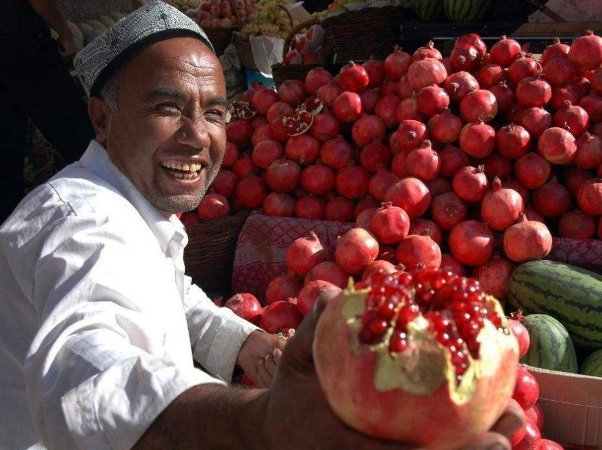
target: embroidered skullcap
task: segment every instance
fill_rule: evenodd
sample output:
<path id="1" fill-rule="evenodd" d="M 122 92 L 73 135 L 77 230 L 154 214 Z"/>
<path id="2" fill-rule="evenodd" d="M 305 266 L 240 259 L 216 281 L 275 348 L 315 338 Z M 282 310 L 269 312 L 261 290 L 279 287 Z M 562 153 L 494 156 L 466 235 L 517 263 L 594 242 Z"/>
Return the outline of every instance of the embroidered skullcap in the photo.
<path id="1" fill-rule="evenodd" d="M 213 46 L 201 28 L 190 18 L 175 8 L 159 0 L 152 0 L 119 21 L 100 35 L 79 52 L 74 61 L 74 65 L 88 97 L 93 96 L 98 96 L 104 84 L 111 76 L 124 66 L 143 50 L 154 43 L 171 38 L 188 36 L 199 39 L 213 51 Z"/>

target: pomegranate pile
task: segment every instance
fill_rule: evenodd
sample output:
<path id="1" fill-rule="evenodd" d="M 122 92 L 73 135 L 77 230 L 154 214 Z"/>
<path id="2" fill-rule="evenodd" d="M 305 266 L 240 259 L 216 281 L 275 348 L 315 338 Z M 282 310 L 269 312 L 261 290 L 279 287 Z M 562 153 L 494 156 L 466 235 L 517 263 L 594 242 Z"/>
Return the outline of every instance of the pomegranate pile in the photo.
<path id="1" fill-rule="evenodd" d="M 524 51 L 517 42 L 504 36 L 489 49 L 476 33 L 459 37 L 450 56 L 444 58 L 431 42 L 411 55 L 396 47 L 384 62 L 372 59 L 363 64 L 348 63 L 335 77 L 322 67 L 311 70 L 304 81 L 288 80 L 276 91 L 265 89 L 247 91 L 232 107 L 232 120 L 227 127 L 228 145 L 221 171 L 197 211 L 183 215 L 186 223 L 210 220 L 246 208 L 261 208 L 268 215 L 351 222 L 373 234 L 392 263 L 413 267 L 441 267 L 458 275 L 473 273 L 487 292 L 502 298 L 513 264 L 544 257 L 551 251 L 552 236 L 581 239 L 602 238 L 602 38 L 588 33 L 568 45 L 557 41 L 545 49 L 539 60 Z"/>
<path id="2" fill-rule="evenodd" d="M 365 280 L 347 288 L 328 304 L 317 326 L 314 344 L 314 359 L 318 375 L 328 400 L 333 409 L 347 424 L 364 433 L 378 438 L 403 442 L 429 449 L 448 449 L 462 447 L 477 435 L 490 429 L 512 397 L 518 364 L 518 344 L 497 300 L 485 294 L 476 280 L 462 277 L 432 267 L 389 274 L 378 270 Z"/>

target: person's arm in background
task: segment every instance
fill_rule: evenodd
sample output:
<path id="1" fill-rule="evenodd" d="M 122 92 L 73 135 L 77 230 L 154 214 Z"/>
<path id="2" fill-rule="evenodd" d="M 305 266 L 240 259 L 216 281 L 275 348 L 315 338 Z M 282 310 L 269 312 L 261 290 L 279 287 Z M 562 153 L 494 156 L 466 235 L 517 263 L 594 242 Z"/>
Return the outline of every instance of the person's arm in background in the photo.
<path id="1" fill-rule="evenodd" d="M 55 0 L 29 0 L 29 2 L 33 8 L 49 25 L 53 29 L 59 34 L 59 43 L 61 50 L 61 54 L 64 60 L 68 63 L 75 55 L 75 45 L 73 35 Z"/>

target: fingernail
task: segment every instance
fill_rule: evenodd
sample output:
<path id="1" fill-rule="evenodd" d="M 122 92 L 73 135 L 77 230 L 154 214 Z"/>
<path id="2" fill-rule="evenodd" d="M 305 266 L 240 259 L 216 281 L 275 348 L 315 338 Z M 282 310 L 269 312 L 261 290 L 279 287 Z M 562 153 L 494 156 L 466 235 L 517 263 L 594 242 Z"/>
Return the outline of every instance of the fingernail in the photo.
<path id="1" fill-rule="evenodd" d="M 264 359 L 260 359 L 258 362 L 258 364 L 263 364 L 264 363 Z"/>
<path id="2" fill-rule="evenodd" d="M 274 357 L 278 357 L 281 353 L 282 352 L 278 349 L 274 349 L 272 353 L 272 354 Z"/>
<path id="3" fill-rule="evenodd" d="M 509 438 L 511 437 L 513 433 L 519 429 L 522 425 L 522 420 L 518 417 L 514 415 L 510 414 L 506 414 L 499 420 L 495 427 L 495 431 Z"/>

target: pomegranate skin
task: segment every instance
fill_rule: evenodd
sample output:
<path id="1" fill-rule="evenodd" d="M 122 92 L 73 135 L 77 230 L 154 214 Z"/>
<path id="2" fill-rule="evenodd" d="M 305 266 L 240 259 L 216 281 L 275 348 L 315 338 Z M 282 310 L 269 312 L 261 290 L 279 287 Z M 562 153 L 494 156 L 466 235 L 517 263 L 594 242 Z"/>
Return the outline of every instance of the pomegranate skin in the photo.
<path id="1" fill-rule="evenodd" d="M 484 223 L 474 220 L 468 220 L 455 226 L 452 230 L 449 236 L 448 244 L 454 257 L 463 264 L 471 266 L 476 266 L 486 263 L 493 255 L 495 238 L 492 232 Z"/>
<path id="2" fill-rule="evenodd" d="M 472 275 L 475 278 L 480 282 L 483 289 L 489 294 L 494 296 L 499 299 L 502 299 L 506 297 L 508 282 L 516 266 L 515 264 L 503 258 L 495 256 L 488 262 L 475 268 Z"/>
<path id="3" fill-rule="evenodd" d="M 353 228 L 338 239 L 335 255 L 335 260 L 342 269 L 348 273 L 356 275 L 361 274 L 366 267 L 375 260 L 379 252 L 379 247 L 378 243 L 369 232 L 361 228 Z"/>
<path id="4" fill-rule="evenodd" d="M 510 260 L 521 263 L 532 260 L 544 258 L 550 253 L 552 245 L 552 237 L 546 225 L 535 221 L 528 221 L 524 216 L 518 223 L 510 227 L 505 231 L 503 239 L 504 252 Z"/>
<path id="5" fill-rule="evenodd" d="M 594 237 L 596 232 L 596 223 L 595 218 L 577 210 L 576 211 L 566 212 L 561 218 L 559 222 L 559 233 L 561 237 L 564 237 L 578 239 L 590 239 Z"/>
<path id="6" fill-rule="evenodd" d="M 396 258 L 399 263 L 410 269 L 421 267 L 428 267 L 439 268 L 441 263 L 441 250 L 439 246 L 430 236 L 413 235 L 409 235 L 399 243 L 396 253 Z"/>
<path id="7" fill-rule="evenodd" d="M 524 205 L 523 200 L 519 193 L 511 189 L 502 188 L 500 179 L 496 177 L 493 183 L 493 189 L 487 193 L 483 199 L 481 206 L 481 212 L 483 220 L 487 223 L 490 228 L 497 231 L 503 231 L 515 223 L 519 216 L 524 210 Z"/>
<path id="8" fill-rule="evenodd" d="M 345 312 L 365 302 L 365 294 L 351 290 L 347 290 L 328 303 L 317 325 L 313 347 L 313 352 L 316 370 L 327 400 L 337 415 L 348 425 L 364 434 L 380 439 L 407 443 L 413 446 L 435 450 L 450 450 L 463 447 L 476 436 L 489 430 L 509 402 L 517 372 L 518 348 L 515 338 L 501 341 L 499 352 L 492 352 L 481 364 L 483 371 L 463 403 L 457 401 L 454 384 L 446 382 L 438 362 L 430 365 L 426 362 L 427 358 L 414 358 L 413 373 L 417 373 L 413 389 L 407 387 L 411 380 L 403 379 L 403 373 L 409 372 L 408 358 L 393 358 L 369 347 L 360 345 L 357 334 L 352 331 Z"/>
<path id="9" fill-rule="evenodd" d="M 552 127 L 543 132 L 538 141 L 538 151 L 549 163 L 561 165 L 567 164 L 573 160 L 577 151 L 577 147 L 574 136 L 570 132 L 558 127 Z"/>

